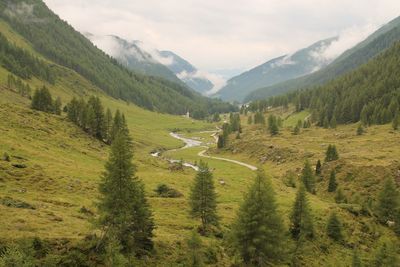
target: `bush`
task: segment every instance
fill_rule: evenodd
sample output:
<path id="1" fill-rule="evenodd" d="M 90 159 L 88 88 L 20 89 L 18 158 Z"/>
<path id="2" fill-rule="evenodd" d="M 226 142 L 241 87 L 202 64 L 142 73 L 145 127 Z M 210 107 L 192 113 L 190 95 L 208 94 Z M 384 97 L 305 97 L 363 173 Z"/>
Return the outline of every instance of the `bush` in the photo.
<path id="1" fill-rule="evenodd" d="M 176 198 L 181 197 L 184 195 L 177 190 L 172 188 L 165 184 L 159 184 L 155 190 L 154 190 L 158 196 L 166 198 Z"/>

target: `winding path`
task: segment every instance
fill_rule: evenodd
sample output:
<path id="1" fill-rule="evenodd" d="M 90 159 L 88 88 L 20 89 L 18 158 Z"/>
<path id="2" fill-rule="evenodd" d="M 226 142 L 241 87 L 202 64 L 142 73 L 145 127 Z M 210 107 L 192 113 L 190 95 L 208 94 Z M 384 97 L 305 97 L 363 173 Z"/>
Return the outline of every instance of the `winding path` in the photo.
<path id="1" fill-rule="evenodd" d="M 200 141 L 188 138 L 183 137 L 175 133 L 170 133 L 171 136 L 175 138 L 184 142 L 185 146 L 179 149 L 184 149 L 192 147 L 205 147 L 206 149 L 199 152 L 198 156 L 206 158 L 211 159 L 219 160 L 233 163 L 248 168 L 254 171 L 258 168 L 254 166 L 246 163 L 235 160 L 219 157 L 210 156 L 205 154 L 208 151 L 209 147 L 207 146 L 202 146 L 202 144 Z M 212 137 L 214 138 L 215 142 L 219 141 L 218 140 L 217 133 L 219 132 L 213 131 Z M 175 150 L 171 150 L 171 151 L 175 151 L 176 149 Z"/>

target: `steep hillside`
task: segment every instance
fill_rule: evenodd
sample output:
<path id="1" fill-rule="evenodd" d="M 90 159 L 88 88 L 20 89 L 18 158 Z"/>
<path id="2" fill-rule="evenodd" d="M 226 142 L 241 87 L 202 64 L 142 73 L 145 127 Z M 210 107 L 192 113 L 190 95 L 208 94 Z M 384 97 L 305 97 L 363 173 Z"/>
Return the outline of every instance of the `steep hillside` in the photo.
<path id="1" fill-rule="evenodd" d="M 290 91 L 322 84 L 363 64 L 383 51 L 391 46 L 396 41 L 400 40 L 400 18 L 396 18 L 378 30 L 361 43 L 350 49 L 345 52 L 334 61 L 326 67 L 316 72 L 296 79 L 290 80 L 274 85 L 256 90 L 248 95 L 245 99 L 247 101 L 265 98 Z"/>
<path id="2" fill-rule="evenodd" d="M 41 0 L 15 1 L 6 1 L 0 2 L 0 18 L 5 21 L 16 31 L 31 43 L 35 51 L 57 64 L 74 70 L 96 86 L 115 98 L 120 98 L 151 110 L 176 114 L 183 114 L 190 109 L 192 113 L 201 116 L 213 111 L 220 103 L 210 101 L 181 85 L 159 78 L 145 76 L 129 71 L 96 47 L 87 39 L 49 10 Z"/>
<path id="3" fill-rule="evenodd" d="M 84 35 L 95 44 L 99 48 L 114 58 L 118 60 L 118 62 L 132 71 L 150 76 L 154 76 L 164 78 L 177 83 L 181 83 L 181 81 L 177 78 L 175 74 L 164 65 L 157 61 L 151 54 L 140 47 L 137 41 L 128 41 L 117 36 L 111 35 L 103 36 L 99 36 L 88 33 Z"/>
<path id="4" fill-rule="evenodd" d="M 271 60 L 248 71 L 230 79 L 225 87 L 216 93 L 216 96 L 224 100 L 233 101 L 243 101 L 246 96 L 253 91 L 259 88 L 267 86 L 298 77 L 315 71 L 327 65 L 330 61 L 320 56 L 336 38 L 332 38 L 320 41 L 306 48 L 300 50 L 291 55 L 282 56 Z"/>
<path id="5" fill-rule="evenodd" d="M 167 67 L 177 75 L 177 77 L 181 79 L 187 85 L 203 95 L 213 88 L 214 84 L 203 75 L 192 65 L 188 62 L 179 56 L 172 52 L 168 51 L 160 51 L 160 55 L 167 59 L 171 59 L 171 63 L 167 64 Z"/>

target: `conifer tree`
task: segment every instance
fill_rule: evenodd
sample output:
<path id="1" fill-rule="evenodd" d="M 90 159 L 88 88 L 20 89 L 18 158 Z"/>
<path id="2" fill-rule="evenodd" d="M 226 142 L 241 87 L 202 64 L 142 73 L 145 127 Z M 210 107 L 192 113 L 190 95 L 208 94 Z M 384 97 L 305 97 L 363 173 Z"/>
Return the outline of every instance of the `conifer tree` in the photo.
<path id="1" fill-rule="evenodd" d="M 329 145 L 327 149 L 326 154 L 325 160 L 326 162 L 333 161 L 337 160 L 339 157 L 337 150 L 335 145 Z"/>
<path id="2" fill-rule="evenodd" d="M 191 215 L 196 218 L 201 218 L 201 224 L 200 231 L 204 236 L 211 230 L 210 227 L 213 226 L 219 227 L 219 221 L 216 210 L 217 206 L 215 189 L 214 185 L 213 176 L 205 162 L 200 161 L 199 168 L 195 178 L 194 183 L 192 187 L 190 197 Z"/>
<path id="3" fill-rule="evenodd" d="M 365 131 L 361 123 L 360 123 L 357 128 L 357 135 L 363 135 L 364 131 Z"/>
<path id="4" fill-rule="evenodd" d="M 326 229 L 328 237 L 329 237 L 336 241 L 342 241 L 343 239 L 342 226 L 340 221 L 338 218 L 336 213 L 334 212 L 332 212 L 327 222 L 327 227 Z"/>
<path id="5" fill-rule="evenodd" d="M 336 178 L 336 174 L 335 170 L 332 170 L 330 174 L 330 176 L 328 186 L 328 192 L 332 192 L 336 191 L 337 185 Z"/>
<path id="6" fill-rule="evenodd" d="M 123 125 L 122 116 L 119 110 L 117 110 L 114 115 L 113 124 L 111 129 L 111 133 L 110 138 L 111 136 L 111 143 L 115 138 L 115 137 L 119 131 L 123 128 Z"/>
<path id="7" fill-rule="evenodd" d="M 53 104 L 53 113 L 57 115 L 61 115 L 61 109 L 62 105 L 61 98 L 59 97 L 57 97 Z"/>
<path id="8" fill-rule="evenodd" d="M 302 184 L 297 193 L 290 218 L 291 224 L 290 230 L 292 235 L 294 239 L 313 238 L 314 236 L 314 229 L 312 221 L 311 214 L 305 188 Z"/>
<path id="9" fill-rule="evenodd" d="M 293 129 L 293 134 L 295 135 L 299 135 L 300 133 L 300 129 L 298 125 L 296 125 Z"/>
<path id="10" fill-rule="evenodd" d="M 336 192 L 335 197 L 335 202 L 339 204 L 342 203 L 346 203 L 347 201 L 346 197 L 343 192 L 341 188 L 339 187 Z"/>
<path id="11" fill-rule="evenodd" d="M 105 132 L 105 139 L 108 144 L 111 144 L 111 134 L 112 130 L 113 120 L 112 114 L 110 109 L 108 108 L 105 115 L 105 126 L 104 124 Z"/>
<path id="12" fill-rule="evenodd" d="M 313 194 L 315 194 L 315 177 L 312 169 L 310 164 L 308 160 L 306 160 L 302 173 L 301 179 L 307 191 Z"/>
<path id="13" fill-rule="evenodd" d="M 274 192 L 271 183 L 266 177 L 263 171 L 259 169 L 255 181 L 244 198 L 244 201 L 240 207 L 233 228 L 234 245 L 243 260 L 245 264 L 257 266 L 272 265 L 284 257 L 284 250 L 285 242 L 283 222 L 278 212 Z"/>
<path id="14" fill-rule="evenodd" d="M 271 135 L 272 136 L 277 135 L 279 132 L 278 122 L 276 117 L 275 116 L 271 114 L 268 118 L 268 129 Z"/>
<path id="15" fill-rule="evenodd" d="M 322 171 L 321 169 L 322 169 L 321 161 L 319 160 L 318 159 L 315 170 L 315 174 L 318 176 L 320 176 Z"/>
<path id="16" fill-rule="evenodd" d="M 136 168 L 132 162 L 133 155 L 128 136 L 124 132 L 120 131 L 115 136 L 111 149 L 109 159 L 105 166 L 105 171 L 101 179 L 99 190 L 101 194 L 99 202 L 99 211 L 100 215 L 98 222 L 106 236 L 112 233 L 122 246 L 124 252 L 129 253 L 134 252 L 140 254 L 153 248 L 152 238 L 153 234 L 154 224 L 151 211 L 144 193 L 144 187 L 141 181 L 135 175 Z"/>
<path id="17" fill-rule="evenodd" d="M 43 88 L 37 89 L 35 91 L 32 99 L 31 108 L 33 109 L 45 112 L 52 113 L 54 109 L 53 105 L 53 101 L 50 93 L 46 86 L 41 87 Z"/>
<path id="18" fill-rule="evenodd" d="M 103 140 L 105 135 L 105 130 L 104 113 L 104 109 L 99 98 L 94 96 L 91 96 L 88 101 L 88 105 L 92 110 L 94 114 L 94 120 L 93 124 L 94 128 L 92 130 L 95 137 L 100 140 Z"/>
<path id="19" fill-rule="evenodd" d="M 224 136 L 223 135 L 219 135 L 218 137 L 217 146 L 219 149 L 224 148 L 225 146 Z"/>
<path id="20" fill-rule="evenodd" d="M 394 130 L 398 130 L 400 125 L 400 119 L 399 112 L 396 112 L 396 113 L 393 119 L 392 123 L 392 127 Z"/>
<path id="21" fill-rule="evenodd" d="M 384 184 L 382 191 L 378 195 L 376 212 L 378 219 L 381 223 L 385 224 L 389 221 L 395 221 L 397 213 L 400 208 L 399 192 L 397 190 L 392 178 L 387 178 Z"/>
<path id="22" fill-rule="evenodd" d="M 323 128 L 328 129 L 329 127 L 329 121 L 327 117 L 325 117 L 323 121 L 323 125 L 322 123 L 323 127 Z"/>

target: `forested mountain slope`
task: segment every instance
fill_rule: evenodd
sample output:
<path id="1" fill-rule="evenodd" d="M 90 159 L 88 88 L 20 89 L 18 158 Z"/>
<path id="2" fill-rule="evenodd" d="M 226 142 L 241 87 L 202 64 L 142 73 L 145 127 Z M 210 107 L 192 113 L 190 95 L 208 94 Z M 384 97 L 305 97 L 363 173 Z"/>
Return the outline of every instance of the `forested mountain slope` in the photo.
<path id="1" fill-rule="evenodd" d="M 325 51 L 337 38 L 331 38 L 319 41 L 290 55 L 286 55 L 275 58 L 235 77 L 231 78 L 223 88 L 215 94 L 223 100 L 234 101 L 242 101 L 250 93 L 259 88 L 267 86 L 291 79 L 310 73 L 327 65 L 332 59 L 327 59 L 318 55 Z"/>
<path id="2" fill-rule="evenodd" d="M 322 84 L 339 76 L 365 63 L 372 58 L 391 46 L 396 41 L 400 40 L 400 16 L 382 27 L 372 34 L 368 38 L 351 49 L 348 50 L 326 67 L 316 72 L 296 79 L 290 80 L 267 87 L 258 89 L 250 94 L 244 99 L 247 101 L 265 98 L 272 96 L 299 89 Z"/>
<path id="3" fill-rule="evenodd" d="M 177 114 L 184 114 L 188 110 L 200 117 L 204 116 L 208 111 L 212 112 L 233 109 L 230 106 L 204 98 L 186 87 L 164 79 L 146 76 L 132 72 L 128 70 L 96 47 L 88 40 L 56 15 L 40 0 L 19 0 L 15 1 L 3 0 L 0 4 L 0 18 L 31 43 L 35 51 L 57 64 L 74 70 L 102 90 L 113 97 L 132 102 L 146 109 Z"/>

